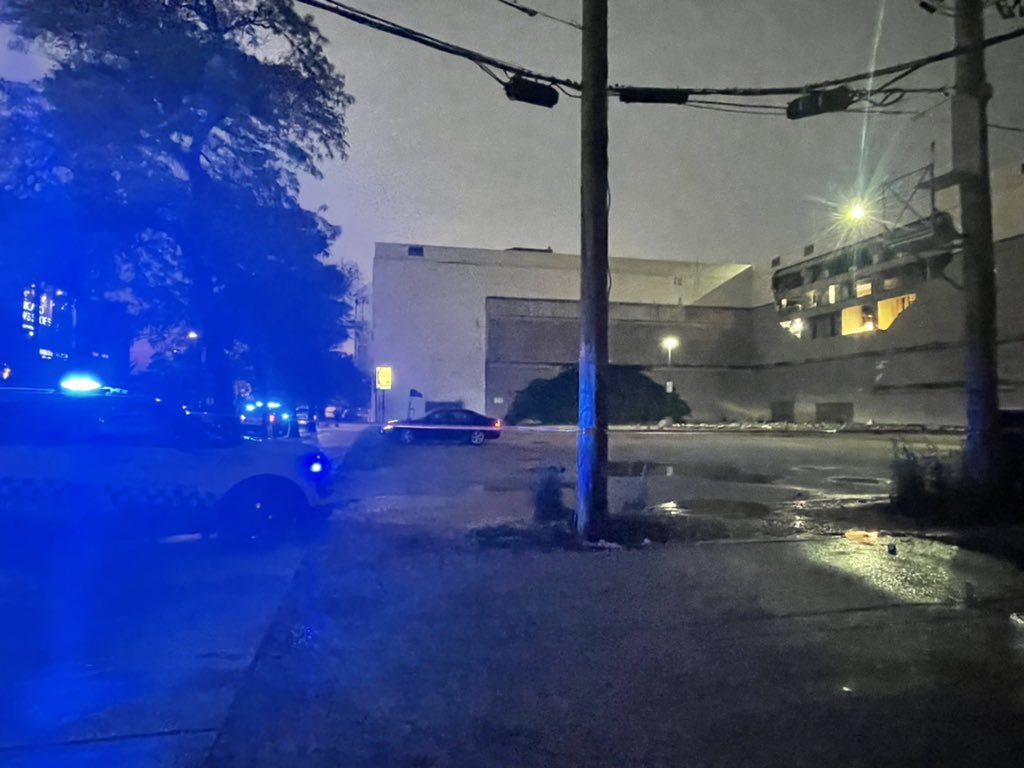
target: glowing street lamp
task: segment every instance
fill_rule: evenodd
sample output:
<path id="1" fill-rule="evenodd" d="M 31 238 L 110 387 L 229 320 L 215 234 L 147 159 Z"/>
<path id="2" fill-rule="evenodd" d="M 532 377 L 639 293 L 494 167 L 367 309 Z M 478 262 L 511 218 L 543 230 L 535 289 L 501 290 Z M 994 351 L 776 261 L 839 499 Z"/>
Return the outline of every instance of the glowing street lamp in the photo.
<path id="1" fill-rule="evenodd" d="M 854 197 L 839 205 L 834 215 L 838 229 L 852 232 L 865 229 L 876 220 L 876 208 L 872 200 L 865 197 Z"/>
<path id="2" fill-rule="evenodd" d="M 855 202 L 846 210 L 846 218 L 852 222 L 861 222 L 867 215 L 867 210 L 863 203 L 859 202 Z"/>
<path id="3" fill-rule="evenodd" d="M 187 338 L 191 341 L 195 341 L 199 339 L 199 333 L 194 330 L 190 330 L 187 334 Z"/>
<path id="4" fill-rule="evenodd" d="M 666 351 L 667 354 L 668 366 L 671 366 L 673 350 L 677 349 L 680 343 L 679 338 L 674 336 L 666 336 L 661 339 L 660 345 L 662 349 Z"/>

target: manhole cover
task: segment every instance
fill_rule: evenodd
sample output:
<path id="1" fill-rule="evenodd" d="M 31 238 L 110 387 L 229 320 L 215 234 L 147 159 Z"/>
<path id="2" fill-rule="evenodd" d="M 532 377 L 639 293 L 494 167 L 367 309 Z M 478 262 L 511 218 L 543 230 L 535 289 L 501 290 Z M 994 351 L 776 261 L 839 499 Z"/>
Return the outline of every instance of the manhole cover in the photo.
<path id="1" fill-rule="evenodd" d="M 877 478 L 853 476 L 837 476 L 835 477 L 830 477 L 828 481 L 835 483 L 873 485 L 883 485 L 886 481 Z"/>

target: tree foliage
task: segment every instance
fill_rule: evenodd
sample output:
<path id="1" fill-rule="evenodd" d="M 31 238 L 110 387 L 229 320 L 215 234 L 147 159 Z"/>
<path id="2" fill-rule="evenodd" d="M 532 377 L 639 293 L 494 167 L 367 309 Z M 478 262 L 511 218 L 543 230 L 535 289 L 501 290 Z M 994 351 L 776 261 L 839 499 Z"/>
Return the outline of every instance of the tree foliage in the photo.
<path id="1" fill-rule="evenodd" d="M 646 376 L 638 366 L 607 366 L 604 378 L 609 423 L 652 423 L 667 417 L 678 423 L 691 413 L 688 404 L 675 393 L 667 393 L 664 388 Z M 516 395 L 506 417 L 510 424 L 532 421 L 551 424 L 574 424 L 578 417 L 578 392 L 579 384 L 578 367 L 572 366 L 550 379 L 536 379 Z"/>
<path id="2" fill-rule="evenodd" d="M 297 201 L 301 178 L 319 176 L 322 162 L 347 155 L 345 113 L 352 100 L 324 51 L 325 40 L 308 17 L 300 16 L 290 0 L 6 0 L 0 7 L 0 24 L 10 25 L 23 47 L 44 54 L 53 65 L 39 83 L 0 82 L 0 149 L 9 160 L 0 166 L 0 280 L 11 286 L 42 278 L 65 286 L 79 295 L 100 295 L 122 304 L 132 333 L 160 334 L 185 325 L 200 330 L 212 364 L 226 377 L 230 374 L 226 349 L 249 350 L 235 361 L 286 387 L 301 387 L 325 373 L 343 339 L 355 272 L 326 263 L 330 245 L 340 232 L 318 211 L 305 210 Z"/>

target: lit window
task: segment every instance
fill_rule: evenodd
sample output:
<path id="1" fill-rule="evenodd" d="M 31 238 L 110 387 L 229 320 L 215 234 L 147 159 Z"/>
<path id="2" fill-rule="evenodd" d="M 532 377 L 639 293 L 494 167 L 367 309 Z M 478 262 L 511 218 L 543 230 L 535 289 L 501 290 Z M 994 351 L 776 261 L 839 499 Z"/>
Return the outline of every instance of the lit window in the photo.
<path id="1" fill-rule="evenodd" d="M 887 330 L 898 316 L 910 306 L 916 299 L 916 294 L 906 294 L 877 302 L 878 304 L 878 328 L 881 330 Z"/>
<path id="2" fill-rule="evenodd" d="M 856 298 L 864 297 L 872 294 L 872 283 L 869 281 L 863 281 L 856 283 Z"/>
<path id="3" fill-rule="evenodd" d="M 798 338 L 802 337 L 804 329 L 804 321 L 800 318 L 794 318 L 796 319 L 780 321 L 780 326 L 788 331 Z"/>
<path id="4" fill-rule="evenodd" d="M 834 284 L 830 284 L 828 288 L 828 304 L 835 304 L 838 299 L 838 285 Z"/>
<path id="5" fill-rule="evenodd" d="M 883 284 L 883 290 L 887 291 L 897 289 L 900 284 L 900 279 L 897 277 L 893 277 L 884 279 Z"/>
<path id="6" fill-rule="evenodd" d="M 857 306 L 849 307 L 842 310 L 841 332 L 844 336 L 862 333 L 870 332 L 875 329 L 875 320 L 874 315 L 870 306 L 861 306 Z"/>

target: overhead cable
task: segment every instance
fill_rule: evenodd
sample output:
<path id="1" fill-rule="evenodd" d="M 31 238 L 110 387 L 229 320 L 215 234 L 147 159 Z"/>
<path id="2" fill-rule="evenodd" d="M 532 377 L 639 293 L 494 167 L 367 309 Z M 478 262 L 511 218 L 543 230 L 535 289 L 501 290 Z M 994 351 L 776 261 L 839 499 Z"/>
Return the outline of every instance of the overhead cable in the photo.
<path id="1" fill-rule="evenodd" d="M 677 90 L 693 95 L 767 96 L 774 95 L 797 95 L 892 74 L 901 74 L 908 70 L 913 71 L 934 63 L 986 48 L 1024 36 L 1024 27 L 1020 27 L 1009 32 L 988 38 L 979 44 L 954 47 L 946 51 L 906 62 L 872 70 L 862 73 L 797 86 L 765 87 L 683 88 Z M 633 89 L 637 87 L 618 84 L 610 86 L 609 91 L 616 94 L 624 89 Z"/>
<path id="2" fill-rule="evenodd" d="M 582 25 L 573 21 L 556 16 L 535 8 L 523 5 L 515 0 L 497 0 L 497 2 L 521 12 L 532 17 L 539 16 L 574 28 L 581 31 L 583 29 Z"/>
<path id="3" fill-rule="evenodd" d="M 484 64 L 511 74 L 516 74 L 529 79 L 579 90 L 581 87 L 579 83 L 570 79 L 546 75 L 440 39 L 347 5 L 336 0 L 296 0 L 299 4 L 307 5 L 345 18 L 368 27 L 409 40 L 445 53 L 463 58 L 478 64 Z"/>

